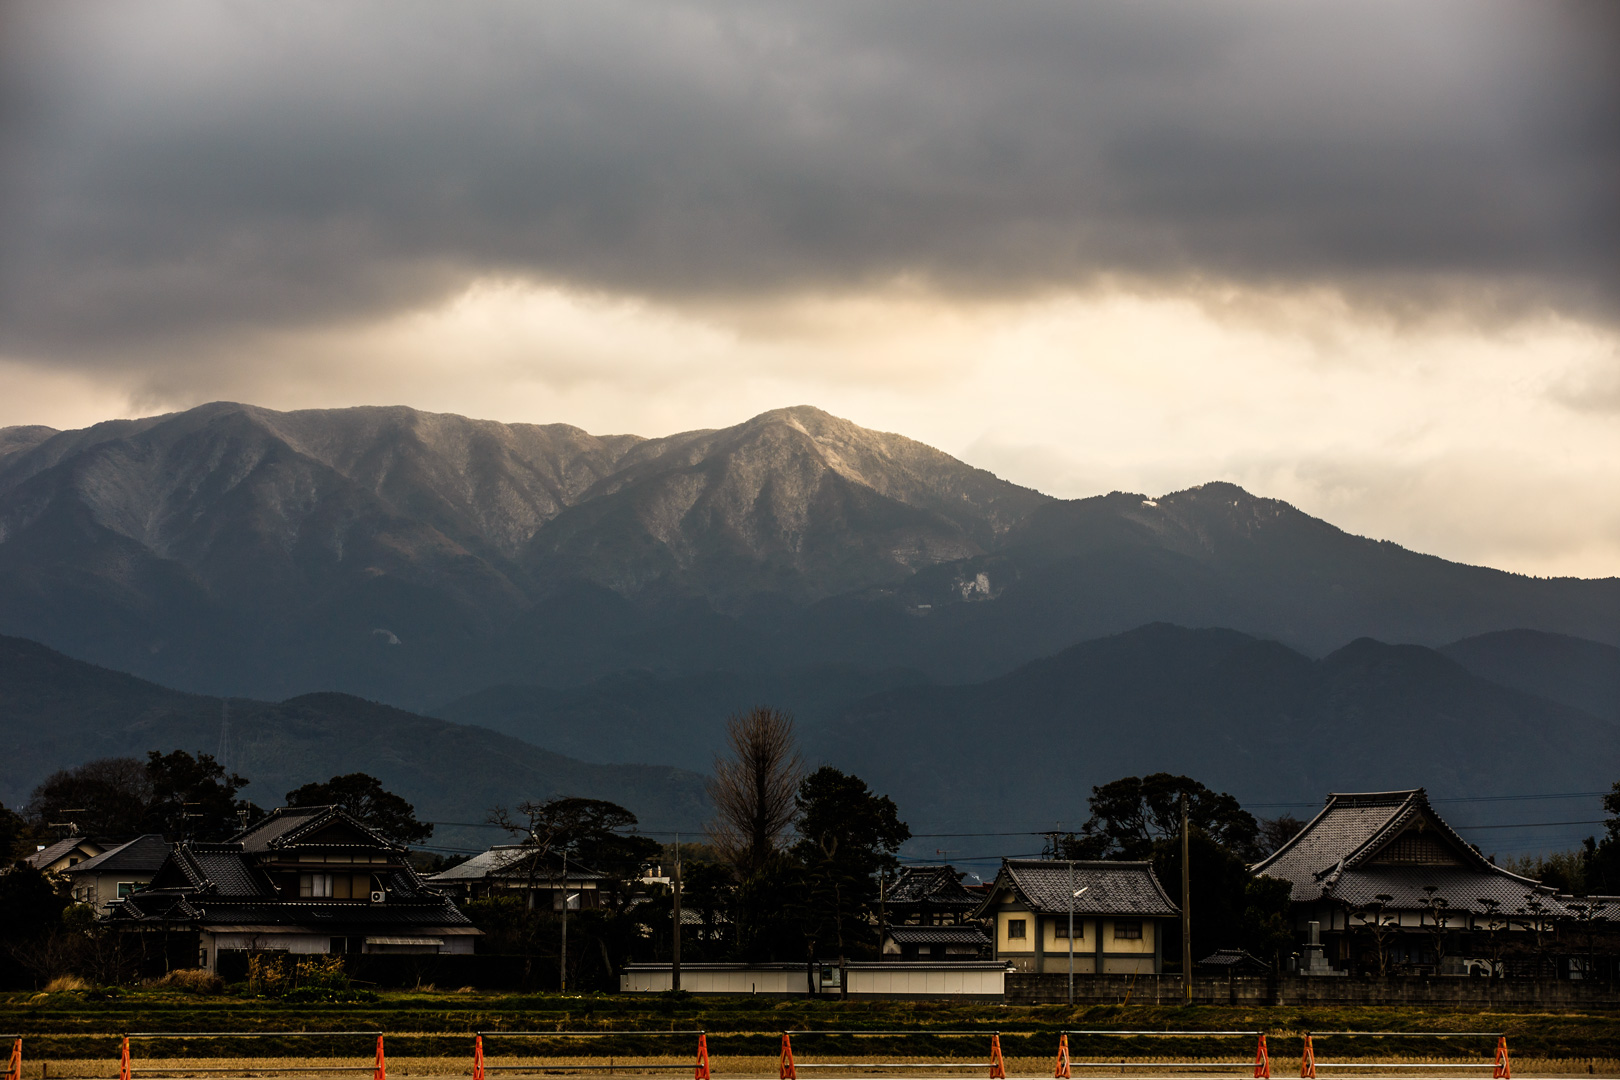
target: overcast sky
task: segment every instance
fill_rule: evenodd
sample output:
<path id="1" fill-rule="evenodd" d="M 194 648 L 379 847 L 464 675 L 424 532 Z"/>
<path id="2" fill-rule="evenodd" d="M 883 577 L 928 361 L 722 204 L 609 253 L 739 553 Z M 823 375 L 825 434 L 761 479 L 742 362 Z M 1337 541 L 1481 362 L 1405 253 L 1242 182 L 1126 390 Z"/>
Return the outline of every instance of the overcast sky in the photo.
<path id="1" fill-rule="evenodd" d="M 1229 479 L 1352 529 L 1448 557 L 1539 574 L 1620 575 L 1620 6 L 1609 0 L 1270 2 L 724 2 L 0 0 L 0 422 L 72 426 L 228 398 L 279 408 L 383 403 L 645 435 L 730 424 L 769 408 L 805 403 L 931 443 L 1016 481 L 1067 497 L 1124 489 L 1157 494 L 1213 479 Z"/>

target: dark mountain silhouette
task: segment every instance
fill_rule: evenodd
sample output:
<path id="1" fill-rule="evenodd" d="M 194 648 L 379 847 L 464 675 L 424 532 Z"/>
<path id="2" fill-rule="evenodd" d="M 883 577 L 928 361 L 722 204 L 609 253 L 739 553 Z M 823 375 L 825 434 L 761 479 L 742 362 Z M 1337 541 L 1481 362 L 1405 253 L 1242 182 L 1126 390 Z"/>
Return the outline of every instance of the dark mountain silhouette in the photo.
<path id="1" fill-rule="evenodd" d="M 56 433 L 38 428 L 0 430 L 0 631 L 40 640 L 71 655 L 189 690 L 275 699 L 333 689 L 420 709 L 503 683 L 579 686 L 623 670 L 675 675 L 720 670 L 747 677 L 830 665 L 913 670 L 942 681 L 984 680 L 1075 643 L 1154 621 L 1236 628 L 1318 656 L 1358 636 L 1432 644 L 1521 627 L 1620 644 L 1620 580 L 1542 580 L 1457 564 L 1344 533 L 1287 505 L 1217 483 L 1153 499 L 1124 493 L 1065 502 L 1007 483 L 909 439 L 861 428 L 810 407 L 775 410 L 731 428 L 652 439 L 592 435 L 564 425 L 507 425 L 391 407 L 282 413 L 223 402 L 165 416 Z"/>
<path id="2" fill-rule="evenodd" d="M 901 670 L 875 671 L 851 667 L 824 667 L 811 669 L 743 674 L 721 671 L 662 676 L 641 672 L 617 673 L 578 687 L 501 685 L 470 695 L 434 710 L 434 716 L 500 731 L 584 760 L 607 762 L 654 760 L 707 773 L 724 744 L 727 717 L 758 704 L 789 710 L 803 732 L 811 733 L 832 720 L 852 702 L 885 690 L 927 682 L 918 672 Z"/>
<path id="3" fill-rule="evenodd" d="M 414 804 L 423 820 L 478 822 L 490 807 L 562 793 L 610 799 L 637 811 L 647 829 L 697 829 L 708 817 L 701 776 L 664 765 L 588 764 L 489 730 L 425 717 L 343 694 L 312 694 L 279 703 L 198 697 L 71 659 L 32 641 L 0 636 L 0 744 L 7 746 L 6 769 L 0 772 L 0 802 L 15 807 L 25 803 L 32 788 L 53 770 L 98 758 L 174 749 L 218 753 L 224 716 L 229 720 L 228 766 L 253 781 L 246 796 L 268 808 L 300 784 L 354 771 L 368 772 Z M 469 846 L 501 838 L 487 829 L 440 828 L 430 843 Z"/>
<path id="4" fill-rule="evenodd" d="M 1268 640 L 1228 630 L 1193 630 L 1158 624 L 1076 646 L 980 685 L 899 688 L 855 703 L 814 741 L 818 755 L 855 771 L 932 827 L 1044 829 L 1059 821 L 1078 826 L 1091 785 L 1154 771 L 1180 772 L 1259 804 L 1314 803 L 1331 790 L 1388 790 L 1422 785 L 1437 797 L 1598 790 L 1612 784 L 1620 750 L 1620 728 L 1584 712 L 1480 679 L 1434 649 L 1360 639 L 1318 661 Z M 1490 820 L 1492 809 L 1470 809 L 1468 821 Z M 1495 808 L 1523 818 L 1523 805 Z"/>
<path id="5" fill-rule="evenodd" d="M 1564 635 L 1518 629 L 1482 635 L 1444 645 L 1440 651 L 1481 678 L 1578 708 L 1602 719 L 1620 723 L 1620 648 Z"/>

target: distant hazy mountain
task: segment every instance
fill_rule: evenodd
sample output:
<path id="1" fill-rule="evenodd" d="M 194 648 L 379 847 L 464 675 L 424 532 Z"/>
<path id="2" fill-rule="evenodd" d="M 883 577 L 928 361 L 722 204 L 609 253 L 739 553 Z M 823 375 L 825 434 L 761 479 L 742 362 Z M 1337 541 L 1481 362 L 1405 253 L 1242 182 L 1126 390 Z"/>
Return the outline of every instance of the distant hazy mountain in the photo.
<path id="1" fill-rule="evenodd" d="M 228 715 L 228 766 L 253 781 L 246 795 L 266 807 L 277 805 L 285 792 L 307 782 L 357 770 L 371 773 L 416 805 L 420 817 L 430 820 L 477 823 L 489 807 L 562 793 L 609 799 L 632 808 L 649 829 L 697 829 L 709 816 L 700 775 L 664 765 L 587 764 L 489 730 L 423 717 L 342 694 L 313 694 L 277 704 L 234 698 L 228 702 L 173 691 L 133 677 L 75 661 L 35 643 L 0 636 L 0 745 L 6 746 L 5 767 L 0 773 L 0 802 L 13 807 L 24 805 L 32 788 L 51 771 L 97 758 L 181 749 L 217 754 Z M 503 834 L 485 829 L 441 827 L 432 843 L 466 846 L 499 839 Z"/>
<path id="2" fill-rule="evenodd" d="M 1425 786 L 1437 797 L 1603 790 L 1620 777 L 1620 727 L 1570 707 L 1484 681 L 1433 649 L 1358 640 L 1318 661 L 1275 643 L 1228 630 L 1191 630 L 1160 624 L 1076 646 L 991 681 L 968 686 L 904 687 L 853 703 L 836 723 L 814 737 L 818 754 L 856 772 L 933 827 L 1040 829 L 1060 820 L 1077 826 L 1092 784 L 1156 770 L 1185 773 L 1252 803 L 1317 802 L 1329 791 L 1386 790 Z M 1581 813 L 1516 804 L 1470 806 L 1459 822 L 1601 817 L 1595 798 Z M 1553 844 L 1568 839 L 1549 832 L 1537 838 Z"/>
<path id="3" fill-rule="evenodd" d="M 719 671 L 661 676 L 643 672 L 616 673 L 577 687 L 501 685 L 464 697 L 433 711 L 435 716 L 497 730 L 587 761 L 618 762 L 651 760 L 707 772 L 724 744 L 727 717 L 759 704 L 791 712 L 806 737 L 838 717 L 849 704 L 882 691 L 928 682 L 919 673 L 896 669 L 883 671 L 831 666 L 811 669 L 745 674 Z"/>
<path id="4" fill-rule="evenodd" d="M 1568 636 L 1527 630 L 1511 630 L 1477 636 L 1445 645 L 1439 650 L 1481 678 L 1566 704 L 1620 725 L 1620 648 Z"/>
<path id="5" fill-rule="evenodd" d="M 59 433 L 39 428 L 0 429 L 0 630 L 40 640 L 73 655 L 191 690 L 272 698 L 331 688 L 421 709 L 499 684 L 581 685 L 616 672 L 761 674 L 830 665 L 915 670 L 942 681 L 985 679 L 1078 642 L 1154 621 L 1238 628 L 1319 655 L 1359 636 L 1433 644 L 1518 627 L 1620 644 L 1620 579 L 1545 581 L 1447 562 L 1341 532 L 1288 506 L 1218 483 L 1154 499 L 1123 494 L 1065 502 L 1010 484 L 911 440 L 864 429 L 808 407 L 772 411 L 732 428 L 650 439 L 593 436 L 565 425 L 506 425 L 390 407 L 283 413 L 217 403 L 177 414 Z"/>

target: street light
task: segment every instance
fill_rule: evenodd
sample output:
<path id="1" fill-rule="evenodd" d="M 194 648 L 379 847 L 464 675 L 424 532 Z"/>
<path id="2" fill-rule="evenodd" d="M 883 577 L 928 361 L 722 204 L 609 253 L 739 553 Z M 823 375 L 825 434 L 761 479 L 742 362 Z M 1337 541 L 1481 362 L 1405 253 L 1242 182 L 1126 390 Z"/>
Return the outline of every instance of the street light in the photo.
<path id="1" fill-rule="evenodd" d="M 1068 907 L 1068 1002 L 1072 1007 L 1074 1000 L 1074 900 L 1089 889 L 1089 885 L 1074 891 L 1074 865 L 1071 860 L 1068 865 L 1071 895 Z"/>

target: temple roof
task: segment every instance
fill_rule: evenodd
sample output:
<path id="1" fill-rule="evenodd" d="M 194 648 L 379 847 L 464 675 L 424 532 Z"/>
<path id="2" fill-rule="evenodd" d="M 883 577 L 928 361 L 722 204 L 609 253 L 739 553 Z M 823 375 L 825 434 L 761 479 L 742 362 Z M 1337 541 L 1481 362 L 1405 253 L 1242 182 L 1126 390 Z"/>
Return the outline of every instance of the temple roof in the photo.
<path id="1" fill-rule="evenodd" d="M 1552 890 L 1494 865 L 1458 834 L 1435 812 L 1422 788 L 1390 792 L 1330 794 L 1322 811 L 1287 843 L 1252 867 L 1253 873 L 1291 881 L 1294 901 L 1306 902 L 1327 897 L 1356 907 L 1379 902 L 1388 910 L 1421 908 L 1433 897 L 1443 899 L 1450 911 L 1484 913 L 1494 905 L 1503 912 L 1516 911 L 1532 897 L 1545 906 L 1558 907 Z"/>

